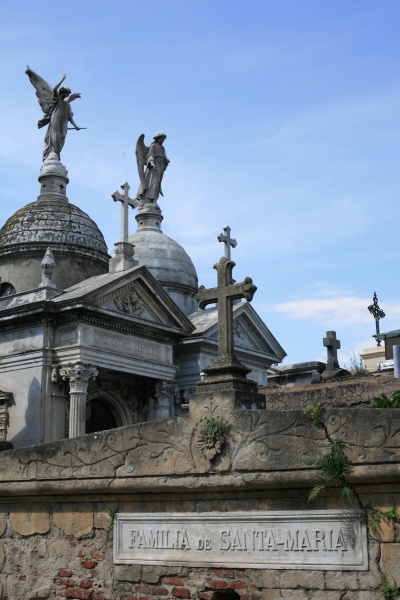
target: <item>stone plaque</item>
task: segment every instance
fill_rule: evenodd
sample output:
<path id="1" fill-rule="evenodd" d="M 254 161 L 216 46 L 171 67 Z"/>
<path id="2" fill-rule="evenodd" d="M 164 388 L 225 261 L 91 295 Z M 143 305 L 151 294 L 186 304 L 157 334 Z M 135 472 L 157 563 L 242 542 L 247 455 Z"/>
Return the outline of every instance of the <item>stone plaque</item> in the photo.
<path id="1" fill-rule="evenodd" d="M 117 514 L 114 526 L 114 562 L 120 564 L 180 565 L 206 567 L 210 566 L 244 568 L 339 570 L 366 570 L 368 566 L 367 541 L 366 527 L 360 523 L 360 511 L 324 511 L 261 512 L 253 513 L 238 512 L 230 513 L 174 513 L 170 514 L 150 513 Z"/>

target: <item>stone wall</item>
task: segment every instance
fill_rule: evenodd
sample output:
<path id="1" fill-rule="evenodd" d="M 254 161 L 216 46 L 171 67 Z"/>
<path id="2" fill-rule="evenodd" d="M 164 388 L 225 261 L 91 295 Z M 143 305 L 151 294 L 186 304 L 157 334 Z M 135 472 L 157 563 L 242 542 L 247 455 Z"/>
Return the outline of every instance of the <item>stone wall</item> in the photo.
<path id="1" fill-rule="evenodd" d="M 113 533 L 110 529 L 110 517 L 106 510 L 113 509 L 121 512 L 221 510 L 263 510 L 267 508 L 296 509 L 307 505 L 303 490 L 292 490 L 284 495 L 276 492 L 266 496 L 263 492 L 252 496 L 237 494 L 230 498 L 220 494 L 207 500 L 190 496 L 170 497 L 155 501 L 146 497 L 134 500 L 118 499 L 87 502 L 83 501 L 59 502 L 54 500 L 37 504 L 24 503 L 0 505 L 0 598 L 4 600 L 63 599 L 68 598 L 86 600 L 163 600 L 178 598 L 212 600 L 217 592 L 237 592 L 241 600 L 274 600 L 280 598 L 303 600 L 377 600 L 382 598 L 380 590 L 385 572 L 387 578 L 400 579 L 400 529 L 398 525 L 384 525 L 379 536 L 369 536 L 370 567 L 368 571 L 330 571 L 209 568 L 167 567 L 144 565 L 113 565 Z M 374 504 L 389 508 L 400 501 L 400 486 L 394 486 L 398 489 L 382 493 L 371 489 L 364 494 L 364 500 L 370 499 Z M 318 508 L 338 506 L 338 498 L 326 497 L 318 503 Z"/>
<path id="2" fill-rule="evenodd" d="M 400 382 L 391 376 L 353 378 L 348 380 L 286 388 L 263 388 L 260 393 L 265 395 L 267 408 L 273 410 L 290 410 L 303 409 L 314 401 L 322 406 L 355 407 L 370 405 L 374 397 L 384 393 L 390 395 L 395 391 L 400 389 Z"/>
<path id="3" fill-rule="evenodd" d="M 229 568 L 222 562 L 216 566 L 153 566 L 149 564 L 114 564 L 113 554 L 114 534 L 111 524 L 113 513 L 205 513 L 242 511 L 246 514 L 275 511 L 309 511 L 353 508 L 332 487 L 311 505 L 307 501 L 309 491 L 320 479 L 318 473 L 303 464 L 302 454 L 311 452 L 326 438 L 323 429 L 312 424 L 301 411 L 236 411 L 223 394 L 205 394 L 204 402 L 193 403 L 188 416 L 131 426 L 54 443 L 2 452 L 0 466 L 0 600 L 66 599 L 97 600 L 164 600 L 184 598 L 196 600 L 356 600 L 379 600 L 384 576 L 400 583 L 400 526 L 384 523 L 379 536 L 368 535 L 369 570 L 326 570 L 247 568 L 244 554 L 240 567 Z M 321 413 L 330 435 L 345 440 L 354 469 L 351 480 L 363 501 L 386 510 L 400 503 L 400 411 L 339 408 L 326 408 Z M 221 451 L 210 460 L 205 455 L 199 437 L 209 414 L 225 419 L 231 427 Z"/>

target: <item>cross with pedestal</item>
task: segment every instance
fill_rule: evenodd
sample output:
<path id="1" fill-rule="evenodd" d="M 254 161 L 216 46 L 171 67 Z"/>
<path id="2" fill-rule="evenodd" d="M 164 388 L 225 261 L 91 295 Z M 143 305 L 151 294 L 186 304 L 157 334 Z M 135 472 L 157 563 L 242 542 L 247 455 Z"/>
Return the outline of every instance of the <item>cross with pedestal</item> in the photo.
<path id="1" fill-rule="evenodd" d="M 223 230 L 225 232 L 225 236 L 222 232 L 217 238 L 219 242 L 223 242 L 225 246 L 224 249 L 224 255 L 229 261 L 231 258 L 231 247 L 233 248 L 237 246 L 237 242 L 236 239 L 232 239 L 230 236 L 231 228 L 228 226 L 223 229 Z"/>
<path id="2" fill-rule="evenodd" d="M 375 320 L 376 326 L 376 335 L 380 334 L 379 321 L 380 319 L 385 317 L 385 314 L 383 310 L 379 307 L 378 300 L 376 292 L 374 292 L 373 300 L 373 304 L 368 307 L 369 312 L 372 314 Z M 377 341 L 377 346 L 381 346 L 381 341 L 379 338 Z"/>
<path id="3" fill-rule="evenodd" d="M 336 331 L 327 331 L 326 336 L 323 340 L 323 344 L 327 349 L 327 370 L 331 371 L 339 368 L 339 365 L 337 355 L 337 350 L 341 348 L 340 341 L 336 339 Z"/>
<path id="4" fill-rule="evenodd" d="M 232 283 L 232 270 L 235 265 L 234 262 L 223 256 L 214 266 L 217 271 L 217 287 L 206 289 L 202 285 L 194 298 L 198 301 L 200 309 L 205 309 L 208 304 L 218 303 L 218 357 L 216 363 L 223 367 L 240 364 L 234 353 L 233 310 L 233 300 L 244 298 L 250 302 L 257 288 L 253 283 L 251 278 L 247 277 L 242 283 Z"/>
<path id="5" fill-rule="evenodd" d="M 130 186 L 126 181 L 121 187 L 123 191 L 123 195 L 116 191 L 112 194 L 112 197 L 115 202 L 119 200 L 122 204 L 121 209 L 121 242 L 128 242 L 128 210 L 129 206 L 135 209 L 138 205 L 138 200 L 129 198 L 129 192 Z"/>

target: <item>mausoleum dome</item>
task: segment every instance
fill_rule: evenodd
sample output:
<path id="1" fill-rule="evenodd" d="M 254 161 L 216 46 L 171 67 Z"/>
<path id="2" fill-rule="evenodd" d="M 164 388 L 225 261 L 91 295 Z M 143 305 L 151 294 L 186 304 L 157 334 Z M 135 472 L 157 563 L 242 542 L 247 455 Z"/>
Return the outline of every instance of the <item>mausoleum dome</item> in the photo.
<path id="1" fill-rule="evenodd" d="M 139 229 L 129 238 L 129 242 L 135 246 L 134 257 L 140 265 L 145 265 L 156 279 L 165 289 L 183 312 L 188 315 L 196 311 L 198 307 L 194 297 L 198 290 L 198 280 L 196 270 L 192 261 L 186 251 L 174 240 L 166 235 L 159 229 L 144 227 Z"/>
<path id="2" fill-rule="evenodd" d="M 64 198 L 54 196 L 38 200 L 23 207 L 10 217 L 0 231 L 0 270 L 2 281 L 10 282 L 17 292 L 37 288 L 41 278 L 40 264 L 48 246 L 52 249 L 56 261 L 55 280 L 57 287 L 64 289 L 92 276 L 106 273 L 108 269 L 108 255 L 104 237 L 94 221 L 87 214 Z"/>

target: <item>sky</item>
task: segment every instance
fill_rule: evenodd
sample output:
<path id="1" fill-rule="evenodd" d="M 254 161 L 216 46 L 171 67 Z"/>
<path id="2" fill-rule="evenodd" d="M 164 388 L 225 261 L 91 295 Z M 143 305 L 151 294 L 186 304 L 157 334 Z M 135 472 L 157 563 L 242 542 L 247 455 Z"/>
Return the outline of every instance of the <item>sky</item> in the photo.
<path id="1" fill-rule="evenodd" d="M 134 152 L 137 138 L 144 132 L 147 145 L 158 130 L 167 132 L 165 148 L 171 162 L 163 181 L 164 198 L 159 198 L 164 218 L 162 230 L 185 248 L 196 266 L 200 284 L 210 287 L 216 284 L 214 264 L 224 253 L 216 238 L 228 224 L 238 245 L 231 253 L 236 265 L 233 274 L 238 282 L 250 275 L 258 288 L 252 304 L 288 355 L 283 364 L 327 359 L 322 340 L 328 330 L 335 330 L 341 342 L 340 365 L 345 366 L 365 348 L 374 346 L 375 323 L 367 308 L 375 291 L 386 316 L 381 322 L 381 332 L 400 328 L 399 228 L 400 218 L 400 2 L 396 0 L 206 0 L 151 0 L 70 0 L 66 3 L 43 0 L 2 0 L 0 7 L 0 219 L 2 225 L 14 211 L 37 199 L 44 131 L 36 128 L 42 112 L 25 72 L 26 64 L 54 86 L 66 72 L 66 85 L 83 96 L 72 104 L 76 123 L 85 130 L 69 132 L 61 158 L 69 173 L 68 199 L 90 215 L 102 230 L 110 251 L 120 235 L 120 209 L 110 196 L 126 180 L 134 197 L 139 183 Z M 136 221 L 130 212 L 130 233 L 135 233 Z"/>

